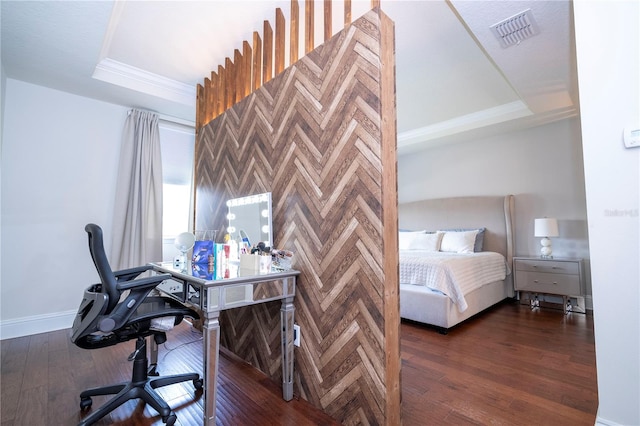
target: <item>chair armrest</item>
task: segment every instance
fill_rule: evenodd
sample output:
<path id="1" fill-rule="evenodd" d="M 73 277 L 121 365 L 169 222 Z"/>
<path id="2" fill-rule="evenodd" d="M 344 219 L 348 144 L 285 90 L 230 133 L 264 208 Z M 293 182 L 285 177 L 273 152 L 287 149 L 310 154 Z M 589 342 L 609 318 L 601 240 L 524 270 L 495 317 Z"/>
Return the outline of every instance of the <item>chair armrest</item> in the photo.
<path id="1" fill-rule="evenodd" d="M 163 281 L 171 277 L 171 274 L 161 274 L 149 277 L 127 281 L 117 282 L 116 287 L 121 293 L 130 290 L 130 292 L 125 299 L 120 301 L 109 315 L 99 320 L 98 325 L 98 329 L 102 332 L 110 332 L 121 328 L 144 301 L 150 291 Z"/>
<path id="2" fill-rule="evenodd" d="M 113 272 L 116 278 L 116 279 L 126 281 L 130 280 L 136 277 L 142 273 L 152 268 L 152 265 L 143 265 L 145 266 L 140 266 L 132 268 L 129 268 Z"/>
<path id="3" fill-rule="evenodd" d="M 136 289 L 137 290 L 148 288 L 152 288 L 156 286 L 166 279 L 168 279 L 172 276 L 169 274 L 160 274 L 149 277 L 138 279 L 120 282 L 116 283 L 116 288 L 121 291 L 132 290 Z"/>

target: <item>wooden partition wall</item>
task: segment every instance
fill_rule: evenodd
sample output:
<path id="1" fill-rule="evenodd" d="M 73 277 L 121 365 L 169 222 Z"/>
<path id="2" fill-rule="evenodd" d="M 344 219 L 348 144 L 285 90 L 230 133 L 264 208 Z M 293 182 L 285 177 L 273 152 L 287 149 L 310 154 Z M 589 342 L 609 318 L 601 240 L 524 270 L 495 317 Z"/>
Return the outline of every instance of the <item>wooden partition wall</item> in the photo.
<path id="1" fill-rule="evenodd" d="M 198 134 L 196 149 L 196 229 L 221 229 L 226 222 L 226 199 L 272 191 L 274 246 L 295 252 L 294 268 L 302 271 L 297 284 L 295 320 L 301 327 L 301 346 L 295 349 L 295 394 L 306 399 L 344 424 L 401 425 L 397 230 L 396 138 L 394 25 L 378 8 L 369 12 L 203 127 Z M 221 343 L 281 384 L 279 302 L 225 311 L 221 317 Z"/>

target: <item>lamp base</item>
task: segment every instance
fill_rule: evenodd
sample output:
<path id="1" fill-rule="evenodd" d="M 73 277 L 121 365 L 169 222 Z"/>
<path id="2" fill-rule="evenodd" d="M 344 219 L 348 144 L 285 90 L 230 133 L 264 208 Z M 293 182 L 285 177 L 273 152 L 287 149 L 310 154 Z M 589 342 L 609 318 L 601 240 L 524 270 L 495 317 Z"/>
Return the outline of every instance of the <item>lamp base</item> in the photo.
<path id="1" fill-rule="evenodd" d="M 552 254 L 552 250 L 551 241 L 548 237 L 545 237 L 541 239 L 541 257 L 544 258 L 552 259 L 553 258 Z"/>

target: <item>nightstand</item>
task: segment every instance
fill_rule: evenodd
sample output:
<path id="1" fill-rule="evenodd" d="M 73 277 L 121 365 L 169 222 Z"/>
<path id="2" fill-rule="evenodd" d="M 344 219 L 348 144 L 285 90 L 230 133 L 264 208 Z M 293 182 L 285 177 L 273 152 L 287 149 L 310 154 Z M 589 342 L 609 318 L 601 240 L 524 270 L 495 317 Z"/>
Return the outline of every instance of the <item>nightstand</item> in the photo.
<path id="1" fill-rule="evenodd" d="M 582 259 L 574 258 L 551 258 L 529 257 L 514 257 L 514 289 L 519 292 L 525 292 L 549 294 L 562 296 L 565 312 L 571 312 L 571 304 L 567 302 L 570 297 L 583 298 L 584 294 L 583 263 Z"/>

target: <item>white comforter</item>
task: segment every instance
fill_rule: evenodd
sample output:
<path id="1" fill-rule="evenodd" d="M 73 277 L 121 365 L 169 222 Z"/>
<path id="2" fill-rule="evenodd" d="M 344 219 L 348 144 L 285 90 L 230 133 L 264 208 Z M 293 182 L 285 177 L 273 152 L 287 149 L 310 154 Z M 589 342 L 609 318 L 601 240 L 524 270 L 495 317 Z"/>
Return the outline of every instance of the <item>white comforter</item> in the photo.
<path id="1" fill-rule="evenodd" d="M 410 250 L 400 250 L 400 283 L 426 286 L 439 291 L 451 298 L 461 313 L 467 309 L 467 304 L 464 295 L 482 286 L 495 281 L 504 280 L 508 272 L 506 261 L 501 254 L 493 252 L 483 252 L 464 254 Z"/>

